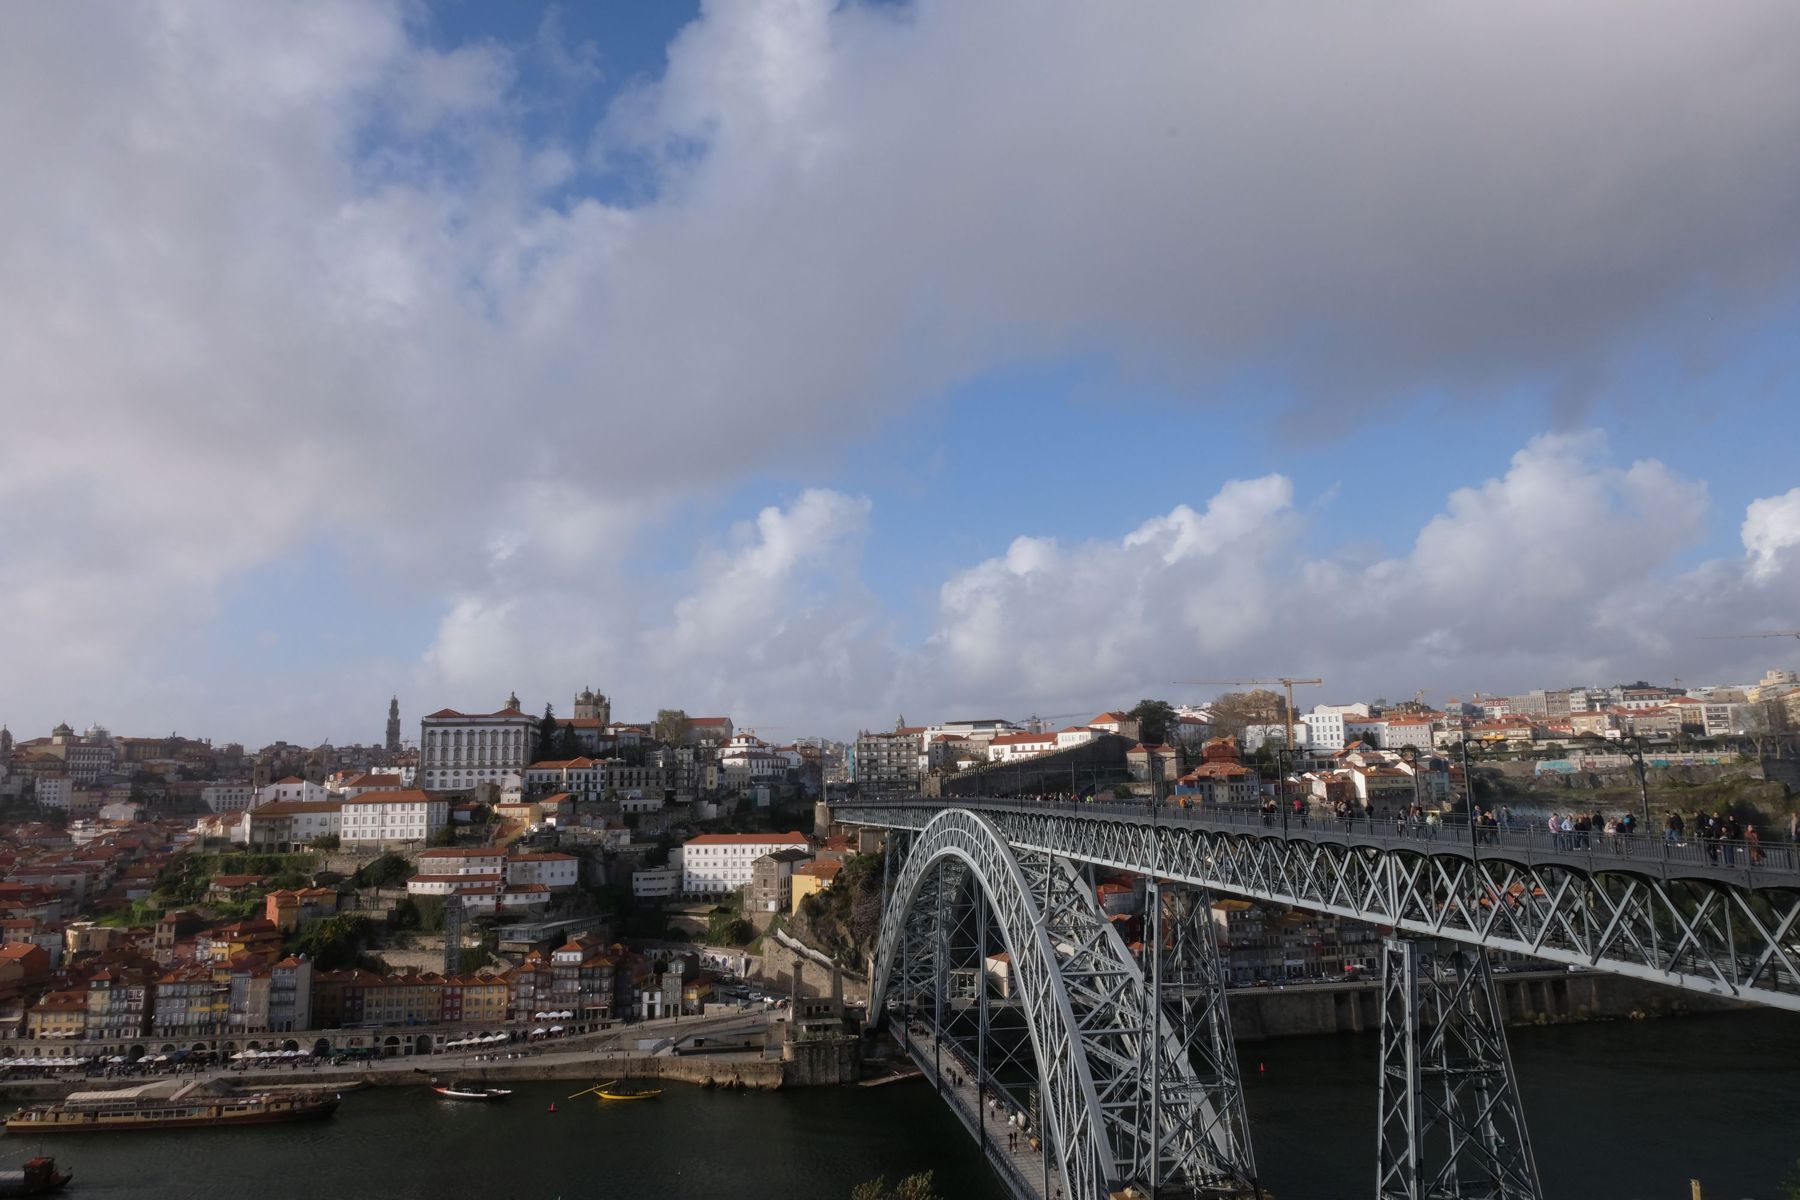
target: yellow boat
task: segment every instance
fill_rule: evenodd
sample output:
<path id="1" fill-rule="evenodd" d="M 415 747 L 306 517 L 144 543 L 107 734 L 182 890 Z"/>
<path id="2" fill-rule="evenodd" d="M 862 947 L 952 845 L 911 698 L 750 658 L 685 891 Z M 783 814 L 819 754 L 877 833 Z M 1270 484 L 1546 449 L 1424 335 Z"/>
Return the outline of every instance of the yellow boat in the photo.
<path id="1" fill-rule="evenodd" d="M 599 1090 L 595 1093 L 604 1101 L 654 1100 L 661 1095 L 661 1089 L 650 1089 L 637 1092 L 616 1092 L 605 1090 Z"/>

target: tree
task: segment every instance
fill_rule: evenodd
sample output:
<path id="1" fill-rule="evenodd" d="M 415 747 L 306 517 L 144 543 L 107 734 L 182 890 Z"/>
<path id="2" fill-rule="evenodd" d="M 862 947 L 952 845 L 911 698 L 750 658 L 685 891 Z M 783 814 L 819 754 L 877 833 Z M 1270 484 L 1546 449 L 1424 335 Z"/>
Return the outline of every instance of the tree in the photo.
<path id="1" fill-rule="evenodd" d="M 676 709 L 663 709 L 658 711 L 652 727 L 653 737 L 658 741 L 671 746 L 685 745 L 691 729 L 691 720 L 684 710 Z"/>
<path id="2" fill-rule="evenodd" d="M 445 847 L 454 845 L 456 841 L 456 830 L 454 824 L 447 824 L 430 838 L 430 845 L 436 847 Z"/>
<path id="3" fill-rule="evenodd" d="M 1286 717 L 1285 702 L 1280 694 L 1266 689 L 1260 689 L 1247 693 L 1231 692 L 1220 695 L 1211 707 L 1213 715 L 1213 729 L 1215 736 L 1241 737 L 1246 726 L 1284 724 Z"/>
<path id="4" fill-rule="evenodd" d="M 536 754 L 540 757 L 546 757 L 552 754 L 557 743 L 559 727 L 555 717 L 553 705 L 547 702 L 543 717 L 538 725 Z"/>
<path id="5" fill-rule="evenodd" d="M 394 852 L 388 851 L 366 864 L 355 873 L 354 882 L 359 887 L 373 887 L 378 891 L 383 887 L 404 883 L 413 873 L 413 867 L 409 860 Z"/>
<path id="6" fill-rule="evenodd" d="M 932 1171 L 925 1171 L 907 1177 L 890 1189 L 883 1176 L 856 1186 L 851 1193 L 851 1200 L 941 1200 L 935 1191 Z"/>
<path id="7" fill-rule="evenodd" d="M 1148 745 L 1167 743 L 1177 718 L 1174 708 L 1166 701 L 1154 699 L 1142 699 L 1127 714 L 1138 723 L 1140 741 Z"/>

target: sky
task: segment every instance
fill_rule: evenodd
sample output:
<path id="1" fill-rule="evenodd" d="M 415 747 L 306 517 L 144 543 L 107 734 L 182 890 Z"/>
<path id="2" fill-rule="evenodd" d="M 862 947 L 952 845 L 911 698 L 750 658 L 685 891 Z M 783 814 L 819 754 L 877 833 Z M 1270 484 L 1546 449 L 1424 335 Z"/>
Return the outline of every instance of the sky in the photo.
<path id="1" fill-rule="evenodd" d="M 1152 695 L 1183 703 L 1222 690 L 1179 680 L 1322 676 L 1303 702 L 1455 696 L 1640 679 L 1735 682 L 1800 663 L 1800 640 L 1708 640 L 1708 635 L 1800 630 L 1800 14 L 1788 0 L 1379 5 L 811 0 L 556 5 L 368 0 L 75 2 L 0 10 L 0 585 L 0 721 L 27 737 L 58 723 L 249 742 L 376 741 L 392 694 L 408 722 L 442 706 L 485 712 L 515 691 L 532 710 L 599 687 L 621 718 L 724 713 L 776 740 L 938 719 L 1086 715 Z"/>

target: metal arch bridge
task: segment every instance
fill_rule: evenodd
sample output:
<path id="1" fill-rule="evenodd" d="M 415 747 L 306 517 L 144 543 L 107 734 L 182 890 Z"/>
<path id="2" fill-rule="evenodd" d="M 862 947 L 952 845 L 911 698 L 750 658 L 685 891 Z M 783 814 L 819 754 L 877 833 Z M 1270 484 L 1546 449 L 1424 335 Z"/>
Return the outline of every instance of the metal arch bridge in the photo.
<path id="1" fill-rule="evenodd" d="M 1541 1194 L 1485 956 L 1492 947 L 1800 1012 L 1800 864 L 1792 846 L 1668 842 L 1659 838 L 1552 835 L 1547 829 L 1412 828 L 1362 820 L 1287 825 L 1254 809 L 964 799 L 859 803 L 835 808 L 837 820 L 889 829 L 886 904 L 874 978 L 871 1019 L 898 1012 L 901 1037 L 950 1098 L 972 1093 L 977 1112 L 961 1114 L 1016 1195 L 1098 1200 L 1134 1186 L 1144 1196 L 1259 1196 L 1208 901 L 1213 892 L 1283 903 L 1394 928 L 1384 952 L 1380 1148 L 1376 1194 L 1382 1200 L 1536 1200 Z M 1095 866 L 1146 875 L 1145 931 L 1141 946 L 1126 947 L 1086 881 Z M 987 1116 L 1006 1114 L 1006 1144 L 1022 1124 L 1042 1161 L 1028 1170 L 988 1132 Z M 998 999 L 986 968 L 995 947 L 1006 952 L 1006 987 Z"/>

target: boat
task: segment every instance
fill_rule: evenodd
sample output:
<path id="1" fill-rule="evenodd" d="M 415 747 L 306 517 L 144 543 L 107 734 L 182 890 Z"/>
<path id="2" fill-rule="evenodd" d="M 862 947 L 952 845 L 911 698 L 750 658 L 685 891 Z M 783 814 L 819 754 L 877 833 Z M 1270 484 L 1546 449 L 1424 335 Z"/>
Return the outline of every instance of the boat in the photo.
<path id="1" fill-rule="evenodd" d="M 337 1094 L 315 1091 L 277 1093 L 231 1094 L 203 1091 L 199 1081 L 190 1081 L 170 1093 L 166 1080 L 131 1088 L 72 1093 L 58 1103 L 22 1107 L 4 1119 L 7 1132 L 26 1135 L 270 1124 L 330 1117 L 340 1103 Z"/>
<path id="2" fill-rule="evenodd" d="M 0 1197 L 21 1197 L 43 1195 L 61 1190 L 72 1180 L 72 1173 L 56 1171 L 54 1158 L 39 1156 L 26 1161 L 21 1167 L 0 1169 Z"/>
<path id="3" fill-rule="evenodd" d="M 643 1091 L 633 1092 L 619 1092 L 608 1090 L 597 1090 L 595 1094 L 604 1101 L 654 1100 L 661 1095 L 661 1089 L 648 1089 Z"/>
<path id="4" fill-rule="evenodd" d="M 453 1081 L 446 1085 L 433 1085 L 432 1090 L 444 1098 L 460 1100 L 489 1101 L 502 1100 L 512 1095 L 511 1090 Z"/>

